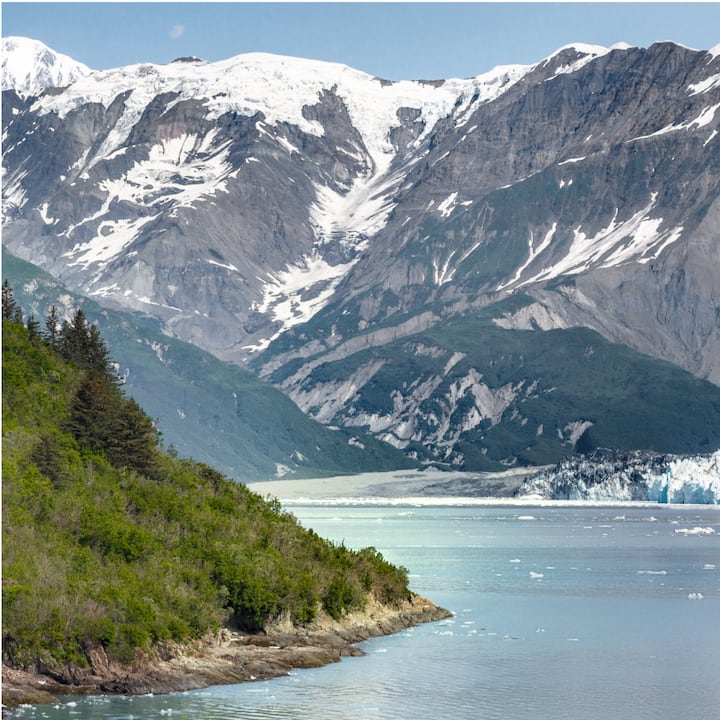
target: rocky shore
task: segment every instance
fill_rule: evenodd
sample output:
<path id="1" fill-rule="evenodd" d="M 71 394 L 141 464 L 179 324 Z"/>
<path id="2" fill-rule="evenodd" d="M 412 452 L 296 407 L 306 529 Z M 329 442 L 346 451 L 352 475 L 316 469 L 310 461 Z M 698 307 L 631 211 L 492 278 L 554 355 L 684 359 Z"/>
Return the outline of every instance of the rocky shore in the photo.
<path id="1" fill-rule="evenodd" d="M 132 665 L 121 665 L 109 660 L 101 646 L 86 649 L 88 666 L 38 667 L 35 672 L 27 672 L 2 665 L 2 700 L 4 709 L 27 703 L 37 704 L 55 702 L 58 695 L 117 693 L 126 694 L 164 693 L 196 689 L 213 685 L 260 680 L 286 675 L 291 669 L 317 667 L 339 661 L 341 657 L 363 655 L 363 651 L 353 644 L 370 638 L 391 634 L 412 626 L 449 617 L 451 613 L 416 595 L 400 605 L 387 606 L 371 599 L 362 611 L 347 615 L 338 622 L 324 615 L 309 625 L 299 627 L 280 620 L 260 634 L 244 634 L 226 629 L 189 644 L 165 643 L 136 658 Z"/>

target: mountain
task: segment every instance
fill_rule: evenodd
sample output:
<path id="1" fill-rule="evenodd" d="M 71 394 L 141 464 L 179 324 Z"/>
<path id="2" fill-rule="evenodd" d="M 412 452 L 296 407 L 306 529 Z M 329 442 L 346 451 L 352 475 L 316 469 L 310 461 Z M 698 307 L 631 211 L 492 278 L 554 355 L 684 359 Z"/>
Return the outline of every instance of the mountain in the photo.
<path id="1" fill-rule="evenodd" d="M 67 86 L 92 71 L 88 67 L 63 54 L 54 51 L 38 41 L 22 37 L 2 37 L 2 90 L 12 90 L 24 95 L 35 95 L 48 88 Z"/>
<path id="2" fill-rule="evenodd" d="M 70 321 L 75 311 L 81 308 L 90 322 L 97 324 L 107 344 L 127 395 L 135 399 L 155 421 L 166 445 L 179 455 L 209 464 L 236 480 L 247 481 L 283 477 L 316 477 L 329 474 L 349 474 L 363 470 L 386 470 L 409 466 L 401 452 L 363 432 L 327 428 L 303 414 L 285 395 L 247 370 L 221 361 L 199 348 L 163 334 L 157 321 L 147 316 L 104 308 L 92 301 L 69 292 L 53 278 L 32 265 L 14 257 L 3 248 L 2 263 L 4 276 L 10 279 L 15 298 L 26 314 L 43 321 L 52 305 L 57 307 L 61 318 Z"/>
<path id="3" fill-rule="evenodd" d="M 719 182 L 720 46 L 706 52 L 660 42 L 647 48 L 570 45 L 534 65 L 502 67 L 470 79 L 390 82 L 339 65 L 261 54 L 242 55 L 217 63 L 185 58 L 164 66 L 144 64 L 89 74 L 63 90 L 51 89 L 30 100 L 4 92 L 4 242 L 12 253 L 36 264 L 74 290 L 110 308 L 141 312 L 159 319 L 164 332 L 250 368 L 288 394 L 305 412 L 323 423 L 369 430 L 419 459 L 468 468 L 559 459 L 562 454 L 610 436 L 624 447 L 702 453 L 720 445 L 717 409 L 720 378 Z M 539 387 L 542 400 L 532 414 L 525 411 Z M 589 386 L 613 391 L 583 397 Z M 627 379 L 617 369 L 633 367 Z"/>

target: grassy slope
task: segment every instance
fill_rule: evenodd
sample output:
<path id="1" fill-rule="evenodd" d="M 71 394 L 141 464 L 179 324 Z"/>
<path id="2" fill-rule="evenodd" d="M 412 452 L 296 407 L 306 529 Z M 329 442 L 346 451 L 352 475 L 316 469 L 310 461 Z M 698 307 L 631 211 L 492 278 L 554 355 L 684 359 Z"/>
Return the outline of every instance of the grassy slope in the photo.
<path id="1" fill-rule="evenodd" d="M 205 465 L 168 456 L 157 450 L 157 462 L 151 478 L 110 464 L 102 450 L 90 451 L 68 430 L 67 419 L 83 374 L 37 340 L 32 342 L 25 328 L 3 320 L 3 658 L 18 666 L 71 661 L 85 663 L 85 650 L 100 643 L 111 657 L 129 661 L 136 649 L 164 639 L 186 640 L 230 621 L 252 629 L 285 612 L 297 622 L 309 621 L 320 607 L 334 616 L 362 605 L 368 591 L 387 602 L 407 596 L 407 573 L 386 563 L 372 548 L 356 553 L 334 545 L 301 528 L 293 517 Z"/>

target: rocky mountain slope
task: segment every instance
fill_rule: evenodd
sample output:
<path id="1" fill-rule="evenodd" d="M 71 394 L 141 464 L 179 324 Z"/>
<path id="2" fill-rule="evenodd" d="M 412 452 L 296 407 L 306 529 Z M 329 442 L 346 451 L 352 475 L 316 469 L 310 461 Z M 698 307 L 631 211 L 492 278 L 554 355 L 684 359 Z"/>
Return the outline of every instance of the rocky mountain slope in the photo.
<path id="1" fill-rule="evenodd" d="M 570 46 L 531 66 L 505 66 L 467 80 L 388 82 L 342 66 L 256 53 L 213 64 L 189 58 L 163 66 L 143 64 L 85 75 L 69 86 L 32 96 L 21 90 L 4 93 L 3 175 L 4 241 L 10 250 L 106 306 L 141 311 L 159 319 L 166 332 L 209 350 L 220 358 L 246 364 L 285 391 L 306 412 L 322 422 L 365 427 L 407 451 L 459 467 L 491 457 L 492 463 L 552 460 L 571 449 L 588 428 L 637 425 L 637 418 L 654 417 L 661 430 L 634 433 L 635 446 L 667 451 L 679 421 L 691 412 L 683 403 L 688 374 L 661 377 L 650 359 L 632 361 L 676 416 L 658 415 L 634 380 L 620 406 L 552 402 L 531 422 L 516 404 L 540 387 L 548 398 L 558 387 L 578 390 L 585 356 L 604 342 L 611 359 L 628 348 L 672 363 L 703 381 L 690 392 L 692 412 L 705 420 L 688 452 L 720 443 L 716 412 L 720 379 L 719 170 L 720 46 L 705 53 L 661 42 L 649 48 Z M 546 340 L 572 357 L 572 372 L 549 383 L 544 360 L 528 374 L 519 369 Z M 494 370 L 500 360 L 480 351 L 490 340 L 515 347 L 501 372 Z M 602 388 L 613 384 L 606 365 L 593 367 Z M 601 336 L 578 345 L 575 328 L 588 328 Z M 441 344 L 417 337 L 426 331 L 444 334 Z M 541 452 L 533 449 L 541 437 L 558 439 Z M 465 332 L 478 337 L 478 344 L 468 349 Z M 426 367 L 417 373 L 407 363 L 414 358 Z M 503 438 L 488 445 L 489 429 Z"/>

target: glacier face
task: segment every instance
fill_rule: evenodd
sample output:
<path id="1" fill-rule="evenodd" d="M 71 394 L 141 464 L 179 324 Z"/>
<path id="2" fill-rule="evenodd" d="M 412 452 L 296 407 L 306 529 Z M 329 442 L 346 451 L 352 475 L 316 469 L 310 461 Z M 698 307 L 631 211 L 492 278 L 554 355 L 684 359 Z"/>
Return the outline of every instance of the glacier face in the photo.
<path id="1" fill-rule="evenodd" d="M 708 456 L 702 457 L 677 458 L 670 461 L 665 468 L 664 473 L 648 473 L 646 480 L 648 488 L 648 500 L 667 503 L 720 504 L 720 451 Z"/>
<path id="2" fill-rule="evenodd" d="M 607 502 L 641 500 L 666 504 L 720 504 L 720 450 L 708 455 L 682 456 L 668 456 L 645 453 L 615 453 L 608 451 L 598 451 L 589 456 L 565 460 L 553 469 L 541 473 L 525 482 L 517 495 L 530 498 L 603 501 Z"/>

